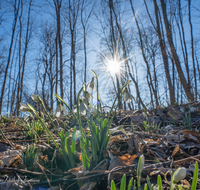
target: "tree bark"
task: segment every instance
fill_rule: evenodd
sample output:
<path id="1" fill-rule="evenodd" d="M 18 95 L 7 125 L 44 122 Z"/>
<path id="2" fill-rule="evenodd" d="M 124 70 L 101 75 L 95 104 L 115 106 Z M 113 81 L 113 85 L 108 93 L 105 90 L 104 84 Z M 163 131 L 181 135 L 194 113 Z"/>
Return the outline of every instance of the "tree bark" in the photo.
<path id="1" fill-rule="evenodd" d="M 176 67 L 180 80 L 181 83 L 184 89 L 186 95 L 189 101 L 194 101 L 194 96 L 192 92 L 191 91 L 191 87 L 187 82 L 185 78 L 184 74 L 182 70 L 178 55 L 177 54 L 173 41 L 171 26 L 169 23 L 167 16 L 166 7 L 166 2 L 165 4 L 164 0 L 160 0 L 164 21 L 166 32 L 167 37 L 170 48 L 171 53 L 175 63 Z"/>
<path id="2" fill-rule="evenodd" d="M 162 37 L 160 25 L 159 16 L 159 11 L 158 6 L 156 0 L 154 0 L 154 9 L 156 21 L 157 26 L 156 27 L 156 31 L 158 35 L 159 40 L 160 48 L 162 55 L 162 56 L 164 67 L 166 77 L 168 86 L 169 87 L 170 103 L 172 106 L 175 102 L 175 97 L 174 86 L 172 84 L 170 75 L 169 71 L 169 67 L 168 58 L 167 54 L 165 41 Z"/>
<path id="3" fill-rule="evenodd" d="M 3 98 L 5 90 L 6 83 L 8 71 L 10 63 L 12 53 L 12 49 L 13 45 L 15 32 L 16 28 L 17 21 L 19 10 L 20 4 L 20 0 L 18 2 L 18 6 L 17 4 L 17 0 L 15 0 L 14 9 L 14 16 L 15 14 L 14 18 L 11 37 L 11 42 L 10 44 L 8 57 L 7 64 L 5 72 L 3 84 L 1 90 L 0 105 L 0 115 L 1 115 L 3 103 Z"/>
<path id="4" fill-rule="evenodd" d="M 192 56 L 193 70 L 194 84 L 195 100 L 197 100 L 197 86 L 196 73 L 195 62 L 194 51 L 193 32 L 193 28 L 191 20 L 191 0 L 188 0 L 188 14 L 189 20 L 190 30 L 191 44 Z"/>

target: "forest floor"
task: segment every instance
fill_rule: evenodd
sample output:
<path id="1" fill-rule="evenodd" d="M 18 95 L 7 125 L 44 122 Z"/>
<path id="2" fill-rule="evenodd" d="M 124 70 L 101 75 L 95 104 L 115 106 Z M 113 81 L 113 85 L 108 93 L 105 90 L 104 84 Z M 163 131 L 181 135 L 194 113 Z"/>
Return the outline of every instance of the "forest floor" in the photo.
<path id="1" fill-rule="evenodd" d="M 104 154 L 104 159 L 90 171 L 82 170 L 79 144 L 79 140 L 76 141 L 76 148 L 77 167 L 69 170 L 66 170 L 64 161 L 60 153 L 56 149 L 54 143 L 40 126 L 35 126 L 34 130 L 30 128 L 33 119 L 29 117 L 25 119 L 21 118 L 0 116 L 0 188 L 5 190 L 14 189 L 55 189 L 109 189 L 112 180 L 114 180 L 118 190 L 122 176 L 125 174 L 127 183 L 132 178 L 137 181 L 137 166 L 139 158 L 143 153 L 145 160 L 145 164 L 142 171 L 141 182 L 141 189 L 143 189 L 148 175 L 151 183 L 156 185 L 158 174 L 162 179 L 163 189 L 170 189 L 171 173 L 180 167 L 186 167 L 186 177 L 178 183 L 177 189 L 190 189 L 194 175 L 195 161 L 200 162 L 200 102 L 194 102 L 186 104 L 168 107 L 161 107 L 146 111 L 142 110 L 132 111 L 124 111 L 118 112 L 114 118 L 110 131 L 111 137 L 108 144 L 108 150 Z M 22 152 L 26 153 L 26 148 L 27 144 L 32 145 L 34 142 L 38 148 L 36 159 L 31 169 L 27 169 L 26 165 L 23 163 Z M 58 131 L 65 130 L 63 131 L 71 130 L 74 126 L 78 126 L 75 120 L 71 116 L 63 117 L 53 119 Z M 46 118 L 45 121 L 58 144 L 60 143 L 55 131 L 50 121 Z M 86 122 L 83 117 L 82 121 L 86 131 L 90 136 L 90 132 Z M 198 177 L 197 188 L 195 189 L 200 189 L 200 180 Z M 104 113 L 105 118 L 107 113 Z"/>

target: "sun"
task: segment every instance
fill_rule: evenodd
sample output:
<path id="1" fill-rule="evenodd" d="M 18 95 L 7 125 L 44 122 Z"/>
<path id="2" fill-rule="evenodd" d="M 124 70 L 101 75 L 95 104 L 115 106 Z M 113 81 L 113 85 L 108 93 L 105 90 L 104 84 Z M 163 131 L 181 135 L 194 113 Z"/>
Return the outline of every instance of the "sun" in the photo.
<path id="1" fill-rule="evenodd" d="M 119 60 L 115 59 L 111 59 L 107 61 L 107 69 L 110 73 L 111 75 L 115 75 L 119 73 L 121 68 L 121 64 Z"/>

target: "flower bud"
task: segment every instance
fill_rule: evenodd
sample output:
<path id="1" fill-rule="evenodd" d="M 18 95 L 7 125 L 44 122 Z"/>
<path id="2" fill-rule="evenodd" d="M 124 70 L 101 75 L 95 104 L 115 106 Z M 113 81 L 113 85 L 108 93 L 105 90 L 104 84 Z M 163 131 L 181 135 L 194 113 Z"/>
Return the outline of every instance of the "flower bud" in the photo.
<path id="1" fill-rule="evenodd" d="M 32 97 L 33 101 L 40 103 L 40 100 L 38 96 L 39 95 L 31 94 L 31 99 Z"/>
<path id="2" fill-rule="evenodd" d="M 175 171 L 174 176 L 174 182 L 177 183 L 182 180 L 186 177 L 186 170 L 183 166 L 182 168 L 179 168 Z"/>
<path id="3" fill-rule="evenodd" d="M 19 111 L 22 112 L 32 112 L 32 110 L 26 105 L 22 103 L 20 103 L 20 107 Z"/>

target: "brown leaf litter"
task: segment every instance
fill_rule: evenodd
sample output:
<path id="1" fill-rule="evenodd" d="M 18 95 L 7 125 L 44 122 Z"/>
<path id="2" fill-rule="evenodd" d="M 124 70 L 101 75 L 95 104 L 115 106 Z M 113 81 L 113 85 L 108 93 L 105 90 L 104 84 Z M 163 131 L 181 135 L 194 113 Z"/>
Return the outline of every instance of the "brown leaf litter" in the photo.
<path id="1" fill-rule="evenodd" d="M 12 118 L 0 117 L 1 138 L 0 145 L 0 185 L 4 185 L 4 189 L 23 189 L 34 188 L 37 186 L 51 186 L 52 189 L 109 189 L 112 180 L 114 180 L 118 188 L 123 174 L 126 174 L 128 181 L 132 177 L 137 181 L 137 165 L 139 157 L 143 154 L 145 157 L 145 165 L 142 174 L 142 181 L 144 186 L 148 174 L 150 178 L 151 183 L 156 184 L 157 176 L 161 175 L 163 185 L 163 189 L 169 189 L 168 181 L 171 181 L 171 170 L 175 171 L 179 167 L 185 167 L 187 171 L 186 178 L 179 183 L 186 187 L 192 186 L 191 185 L 195 161 L 200 162 L 200 103 L 195 102 L 179 106 L 165 107 L 161 107 L 146 111 L 142 110 L 132 111 L 123 110 L 115 116 L 112 125 L 110 132 L 111 136 L 108 146 L 108 152 L 104 154 L 104 160 L 102 161 L 90 171 L 85 170 L 82 166 L 80 161 L 81 157 L 80 154 L 79 141 L 77 141 L 77 154 L 76 152 L 77 167 L 67 171 L 65 169 L 65 165 L 61 155 L 56 151 L 55 146 L 50 138 L 45 134 L 36 137 L 38 139 L 31 139 L 26 136 L 24 128 L 26 124 L 23 119 L 11 117 Z M 21 151 L 25 151 L 27 143 L 31 144 L 35 142 L 39 148 L 38 149 L 37 163 L 34 171 L 29 171 L 24 167 L 21 157 Z M 62 117 L 53 119 L 59 130 L 67 130 L 77 125 L 72 116 Z M 59 140 L 48 119 L 45 120 L 51 132 L 59 145 Z M 89 134 L 86 122 L 83 118 L 83 125 Z M 9 184 L 5 185 L 6 180 L 15 178 L 19 180 L 10 180 Z M 145 129 L 145 121 L 150 129 Z M 200 189 L 200 183 L 198 180 L 197 189 Z"/>

